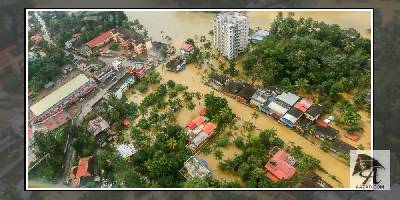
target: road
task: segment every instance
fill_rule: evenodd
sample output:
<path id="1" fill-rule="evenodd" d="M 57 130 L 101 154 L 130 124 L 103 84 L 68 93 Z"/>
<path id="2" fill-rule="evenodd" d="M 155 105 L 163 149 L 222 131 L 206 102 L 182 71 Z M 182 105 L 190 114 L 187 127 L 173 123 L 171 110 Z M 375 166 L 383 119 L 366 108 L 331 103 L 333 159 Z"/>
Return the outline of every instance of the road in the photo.
<path id="1" fill-rule="evenodd" d="M 41 28 L 43 35 L 43 39 L 47 41 L 49 43 L 54 44 L 54 43 L 51 39 L 45 23 L 41 16 L 37 13 L 39 12 L 34 12 L 35 15 L 39 22 L 41 26 Z"/>

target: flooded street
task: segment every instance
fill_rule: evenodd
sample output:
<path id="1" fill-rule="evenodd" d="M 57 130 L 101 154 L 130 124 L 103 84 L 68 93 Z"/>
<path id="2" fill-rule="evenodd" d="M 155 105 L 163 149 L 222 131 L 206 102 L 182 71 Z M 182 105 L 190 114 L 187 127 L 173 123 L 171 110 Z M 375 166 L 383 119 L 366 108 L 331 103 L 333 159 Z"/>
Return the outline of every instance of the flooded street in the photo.
<path id="1" fill-rule="evenodd" d="M 272 128 L 277 129 L 277 135 L 287 144 L 293 142 L 294 144 L 302 147 L 304 152 L 320 160 L 321 162 L 321 167 L 325 169 L 330 174 L 335 176 L 342 183 L 343 187 L 349 187 L 349 168 L 347 164 L 339 160 L 332 154 L 322 151 L 318 146 L 314 145 L 309 141 L 292 130 L 284 126 L 273 119 L 263 114 L 256 120 L 252 120 L 252 115 L 253 109 L 230 98 L 219 92 L 215 92 L 215 96 L 223 97 L 227 99 L 229 105 L 234 113 L 243 120 L 248 121 L 253 121 L 256 127 L 262 130 Z M 157 68 L 157 70 L 165 80 L 172 80 L 180 84 L 187 86 L 190 92 L 195 92 L 197 91 L 203 94 L 206 94 L 215 91 L 202 83 L 202 71 L 189 64 L 184 72 L 177 73 L 162 71 L 161 68 Z M 214 163 L 209 156 L 201 157 L 212 163 L 208 163 L 213 170 L 217 169 L 218 163 Z M 340 185 L 336 182 L 326 180 L 336 188 Z M 229 155 L 234 155 L 235 152 L 224 151 L 224 154 Z"/>
<path id="2" fill-rule="evenodd" d="M 212 12 L 207 12 L 193 11 L 195 12 L 181 11 L 178 12 L 174 11 L 126 11 L 129 20 L 138 19 L 141 24 L 149 31 L 149 36 L 155 41 L 165 41 L 162 36 L 170 36 L 172 39 L 172 43 L 176 48 L 180 47 L 187 38 L 199 37 L 203 35 L 208 37 L 210 39 L 209 31 L 213 29 L 213 20 L 216 14 Z M 370 19 L 370 12 L 354 12 L 346 11 L 340 12 L 332 11 L 328 12 L 314 11 L 297 11 L 295 14 L 295 18 L 304 17 L 304 18 L 311 17 L 315 20 L 322 21 L 329 24 L 337 24 L 344 28 L 354 28 L 358 31 L 365 37 L 370 37 L 370 33 L 367 30 L 371 28 Z M 276 11 L 252 11 L 248 13 L 250 28 L 254 29 L 258 27 L 265 28 L 269 28 L 278 12 Z M 285 14 L 288 12 L 282 12 Z"/>
<path id="3" fill-rule="evenodd" d="M 182 12 L 164 11 L 150 12 L 130 11 L 126 13 L 130 20 L 138 19 L 149 32 L 149 35 L 153 40 L 166 42 L 163 38 L 169 35 L 172 39 L 172 44 L 178 49 L 187 38 L 195 38 L 203 35 L 210 39 L 209 31 L 212 30 L 214 13 L 210 12 Z M 326 181 L 334 187 L 349 187 L 349 167 L 345 162 L 338 160 L 336 156 L 331 153 L 324 152 L 318 146 L 313 144 L 309 141 L 292 130 L 284 126 L 273 119 L 262 114 L 257 120 L 252 120 L 251 114 L 255 110 L 240 103 L 216 91 L 215 95 L 226 98 L 230 107 L 235 114 L 243 120 L 248 121 L 253 121 L 255 126 L 262 130 L 272 128 L 276 129 L 279 137 L 287 144 L 291 142 L 302 147 L 304 152 L 320 160 L 322 168 L 342 183 L 340 184 L 335 181 L 328 175 L 321 172 L 316 172 Z M 368 30 L 370 25 L 370 12 L 347 12 L 295 12 L 295 17 L 311 17 L 315 20 L 324 21 L 330 24 L 337 24 L 345 28 L 354 28 L 358 31 L 365 37 L 370 37 Z M 193 92 L 198 92 L 205 94 L 212 92 L 213 90 L 204 84 L 206 73 L 190 63 L 183 72 L 176 73 L 164 71 L 159 67 L 156 69 L 160 74 L 164 82 L 171 80 L 188 87 L 188 91 Z M 278 12 L 248 12 L 250 27 L 253 28 L 259 27 L 264 28 L 269 28 Z M 206 155 L 199 153 L 199 157 L 207 161 L 210 167 L 213 171 L 214 176 L 230 180 L 237 180 L 237 176 L 220 172 L 218 168 L 218 162 L 212 154 Z M 177 121 L 179 125 L 183 125 L 190 119 L 194 118 L 198 115 L 197 111 L 201 106 L 197 106 L 192 112 L 184 108 L 178 115 Z M 221 149 L 224 153 L 224 159 L 230 158 L 241 151 L 232 146 Z M 364 128 L 366 134 L 370 134 L 369 123 L 365 123 Z M 137 101 L 139 97 L 130 96 L 129 101 Z M 366 148 L 370 137 L 362 137 L 365 140 Z M 207 70 L 207 66 L 205 64 L 202 69 Z"/>

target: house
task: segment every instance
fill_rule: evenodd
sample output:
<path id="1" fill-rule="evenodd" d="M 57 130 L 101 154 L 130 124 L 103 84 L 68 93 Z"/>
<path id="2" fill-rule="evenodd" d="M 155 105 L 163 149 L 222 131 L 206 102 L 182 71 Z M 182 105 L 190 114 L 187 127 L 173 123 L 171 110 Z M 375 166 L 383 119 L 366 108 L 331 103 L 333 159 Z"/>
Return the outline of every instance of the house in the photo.
<path id="1" fill-rule="evenodd" d="M 323 113 L 323 109 L 321 105 L 317 104 L 312 104 L 304 114 L 309 120 L 313 121 L 317 120 L 322 113 Z"/>
<path id="2" fill-rule="evenodd" d="M 275 91 L 265 88 L 259 88 L 252 96 L 250 102 L 250 104 L 260 109 L 261 111 L 261 106 L 268 101 L 268 100 L 271 96 L 275 96 L 277 95 L 275 92 Z"/>
<path id="3" fill-rule="evenodd" d="M 111 41 L 112 38 L 113 40 L 113 31 L 116 29 L 111 29 L 101 34 L 95 38 L 86 43 L 86 46 L 92 49 L 92 48 L 96 47 L 100 47 L 106 44 Z"/>
<path id="4" fill-rule="evenodd" d="M 333 140 L 337 137 L 338 131 L 335 129 L 331 127 L 326 124 L 325 126 L 323 123 L 323 122 L 321 123 L 316 123 L 316 130 L 314 134 L 315 134 L 315 137 L 323 141 L 323 140 L 327 139 L 329 140 Z"/>
<path id="5" fill-rule="evenodd" d="M 135 47 L 135 52 L 138 54 L 143 54 L 145 52 L 146 48 L 144 44 L 142 43 L 141 43 L 136 46 Z"/>
<path id="6" fill-rule="evenodd" d="M 111 95 L 115 95 L 117 99 L 122 99 L 123 96 L 125 91 L 128 90 L 129 87 L 135 83 L 135 79 L 132 75 L 127 73 L 115 84 L 108 90 L 108 96 Z"/>
<path id="7" fill-rule="evenodd" d="M 189 121 L 186 125 L 186 127 L 192 130 L 199 126 L 201 124 L 206 121 L 206 117 L 202 116 L 199 116 L 194 120 Z"/>
<path id="8" fill-rule="evenodd" d="M 185 162 L 183 167 L 180 171 L 181 174 L 188 180 L 195 178 L 199 178 L 203 179 L 210 176 L 211 174 L 211 170 L 210 170 L 206 161 L 199 159 L 194 156 L 192 156 L 186 161 Z"/>
<path id="9" fill-rule="evenodd" d="M 87 71 L 98 81 L 98 82 L 103 83 L 110 78 L 115 74 L 115 71 L 113 67 L 109 65 L 101 67 L 97 65 L 92 64 L 90 65 L 89 66 Z"/>
<path id="10" fill-rule="evenodd" d="M 310 100 L 303 98 L 301 100 L 294 105 L 294 107 L 300 110 L 304 113 L 305 112 L 309 109 L 312 104 L 312 102 Z"/>
<path id="11" fill-rule="evenodd" d="M 359 134 L 356 132 L 351 132 L 351 133 L 346 131 L 345 135 L 344 136 L 349 139 L 353 141 L 358 141 L 359 139 Z"/>
<path id="12" fill-rule="evenodd" d="M 297 121 L 294 126 L 295 130 L 296 130 L 303 134 L 306 133 L 306 132 L 312 124 L 313 122 L 307 118 L 303 115 L 302 115 Z"/>
<path id="13" fill-rule="evenodd" d="M 314 172 L 309 172 L 309 173 L 305 175 L 303 179 L 297 187 L 300 188 L 332 188 L 332 186 L 328 184 L 328 183 L 323 180 L 322 179 L 319 175 Z"/>
<path id="14" fill-rule="evenodd" d="M 294 105 L 300 98 L 300 97 L 292 93 L 288 92 L 285 92 L 277 96 L 277 100 L 279 100 L 283 102 L 289 106 L 290 107 L 294 106 Z"/>
<path id="15" fill-rule="evenodd" d="M 216 85 L 224 87 L 222 86 L 225 86 L 226 82 L 229 80 L 228 77 L 222 74 L 223 75 L 217 74 L 212 74 L 211 77 L 211 79 Z"/>
<path id="16" fill-rule="evenodd" d="M 267 172 L 266 176 L 273 181 L 277 182 L 277 181 L 290 179 L 295 173 L 297 169 L 293 166 L 295 162 L 293 158 L 284 151 L 280 149 L 279 149 L 268 162 L 265 166 Z"/>
<path id="17" fill-rule="evenodd" d="M 250 102 L 251 98 L 256 91 L 257 90 L 253 87 L 249 85 L 248 85 L 244 87 L 237 95 L 235 99 L 240 102 L 243 103 L 248 104 Z"/>
<path id="18" fill-rule="evenodd" d="M 227 94 L 228 96 L 235 97 L 245 86 L 245 84 L 239 81 L 235 81 L 233 80 L 226 83 L 226 84 L 223 90 L 223 92 Z"/>
<path id="19" fill-rule="evenodd" d="M 180 49 L 181 50 L 181 54 L 191 53 L 193 50 L 193 46 L 190 44 L 185 43 L 185 44 L 182 45 Z"/>
<path id="20" fill-rule="evenodd" d="M 121 61 L 117 59 L 113 61 L 112 62 L 111 64 L 114 69 L 114 70 L 119 71 L 120 67 L 122 67 L 122 61 Z"/>
<path id="21" fill-rule="evenodd" d="M 116 150 L 117 148 L 118 153 L 124 158 L 127 158 L 136 153 L 138 151 L 135 148 L 132 144 L 119 144 L 121 145 L 117 145 Z"/>
<path id="22" fill-rule="evenodd" d="M 71 167 L 70 172 L 70 177 L 71 185 L 74 187 L 79 187 L 84 185 L 89 181 L 94 179 L 94 171 L 95 161 L 93 157 L 94 156 L 88 156 L 90 157 L 80 158 L 78 162 L 78 166 L 75 166 Z"/>
<path id="23" fill-rule="evenodd" d="M 186 60 L 183 57 L 179 56 L 171 60 L 166 64 L 166 68 L 168 71 L 177 72 L 181 71 L 185 69 Z"/>
<path id="24" fill-rule="evenodd" d="M 275 118 L 279 120 L 280 118 L 284 116 L 289 109 L 290 107 L 286 104 L 276 99 L 275 100 L 269 103 L 266 108 L 262 108 L 262 111 Z"/>
<path id="25" fill-rule="evenodd" d="M 259 30 L 255 31 L 250 37 L 250 40 L 252 43 L 256 43 L 263 40 L 264 39 L 269 35 L 269 32 L 265 30 Z"/>
<path id="26" fill-rule="evenodd" d="M 126 127 L 130 125 L 131 123 L 129 119 L 127 118 L 125 118 L 122 122 L 122 124 Z"/>
<path id="27" fill-rule="evenodd" d="M 87 130 L 95 136 L 97 136 L 100 132 L 104 132 L 107 131 L 110 127 L 109 123 L 100 116 L 99 116 L 94 119 L 89 121 L 88 124 Z"/>
<path id="28" fill-rule="evenodd" d="M 358 149 L 354 147 L 347 143 L 340 140 L 336 139 L 332 145 L 330 149 L 332 151 L 336 153 L 349 154 L 350 152 L 350 150 L 356 150 Z"/>
<path id="29" fill-rule="evenodd" d="M 303 113 L 302 111 L 296 108 L 291 108 L 279 121 L 290 128 L 294 128 L 293 127 L 302 115 Z"/>
<path id="30" fill-rule="evenodd" d="M 138 65 L 134 65 L 136 66 L 130 68 L 128 73 L 132 74 L 135 78 L 139 79 L 143 77 L 144 77 L 146 70 L 145 66 L 142 64 Z"/>
<path id="31" fill-rule="evenodd" d="M 36 35 L 32 35 L 30 39 L 33 43 L 37 43 L 41 41 L 43 41 L 43 36 L 40 34 L 34 34 Z"/>

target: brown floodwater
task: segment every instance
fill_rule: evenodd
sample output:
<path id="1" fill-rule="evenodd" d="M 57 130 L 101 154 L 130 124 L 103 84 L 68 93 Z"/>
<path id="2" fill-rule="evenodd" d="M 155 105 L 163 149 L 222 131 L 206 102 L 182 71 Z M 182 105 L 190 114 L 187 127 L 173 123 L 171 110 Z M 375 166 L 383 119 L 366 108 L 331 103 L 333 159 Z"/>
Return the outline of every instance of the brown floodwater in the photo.
<path id="1" fill-rule="evenodd" d="M 195 38 L 204 35 L 209 39 L 208 31 L 212 30 L 212 25 L 215 14 L 208 12 L 196 12 L 156 11 L 152 12 L 128 11 L 126 14 L 130 20 L 138 19 L 149 32 L 149 36 L 154 40 L 159 41 L 164 41 L 163 37 L 167 35 L 172 38 L 172 43 L 177 49 L 188 38 Z M 293 142 L 294 144 L 302 147 L 304 152 L 320 160 L 321 166 L 331 175 L 335 176 L 342 184 L 339 184 L 328 175 L 318 172 L 324 180 L 335 187 L 349 187 L 349 169 L 348 164 L 338 159 L 332 154 L 322 151 L 318 146 L 314 145 L 309 141 L 292 130 L 280 124 L 271 118 L 262 114 L 258 119 L 252 120 L 251 113 L 255 111 L 253 109 L 225 96 L 215 91 L 215 95 L 227 98 L 228 102 L 234 113 L 242 119 L 248 121 L 253 121 L 257 128 L 262 129 L 275 128 L 279 137 L 284 140 L 286 144 Z M 337 24 L 345 28 L 354 28 L 358 31 L 365 37 L 370 37 L 367 30 L 371 28 L 369 12 L 352 12 L 348 11 L 336 12 L 303 12 L 295 12 L 295 17 L 311 17 L 316 20 L 320 21 L 324 21 L 329 24 Z M 164 71 L 160 68 L 156 69 L 161 75 L 164 81 L 173 80 L 177 83 L 187 86 L 189 91 L 205 94 L 214 91 L 204 84 L 204 69 L 207 70 L 206 65 L 200 70 L 197 66 L 189 64 L 183 72 L 176 73 Z M 250 27 L 254 28 L 258 27 L 269 28 L 277 12 L 268 11 L 256 12 L 248 12 Z M 218 163 L 212 155 L 199 154 L 198 156 L 207 161 L 212 169 L 215 177 L 231 180 L 237 180 L 237 176 L 230 174 L 223 173 L 218 170 Z M 177 120 L 178 124 L 182 125 L 197 115 L 196 110 L 200 107 L 196 105 L 196 109 L 192 111 L 185 109 L 178 114 Z M 234 156 L 239 151 L 233 147 L 222 148 L 224 155 L 224 159 Z M 137 101 L 137 98 L 130 97 L 130 101 Z M 370 138 L 365 137 L 366 141 Z"/>
<path id="2" fill-rule="evenodd" d="M 129 20 L 138 19 L 149 32 L 149 36 L 156 41 L 164 41 L 163 36 L 169 35 L 172 39 L 172 43 L 175 47 L 179 47 L 185 39 L 190 38 L 199 37 L 203 35 L 209 37 L 208 32 L 213 29 L 213 18 L 215 17 L 215 13 L 210 12 L 192 11 L 126 11 Z M 368 31 L 371 27 L 370 12 L 366 11 L 295 11 L 295 18 L 303 17 L 306 18 L 311 17 L 315 20 L 322 21 L 329 24 L 337 24 L 344 28 L 354 28 L 358 31 L 365 37 L 370 37 L 370 33 Z M 264 28 L 269 28 L 278 12 L 276 11 L 252 11 L 248 13 L 250 27 L 255 28 L 259 27 Z"/>
<path id="3" fill-rule="evenodd" d="M 314 145 L 309 141 L 292 130 L 284 126 L 273 119 L 262 114 L 254 121 L 251 114 L 255 110 L 230 98 L 229 98 L 221 93 L 215 92 L 215 96 L 225 97 L 233 112 L 243 120 L 248 121 L 253 121 L 255 125 L 258 128 L 262 130 L 272 128 L 276 129 L 278 136 L 288 144 L 292 142 L 296 145 L 301 146 L 304 152 L 320 160 L 321 162 L 321 167 L 325 169 L 330 175 L 334 175 L 341 182 L 343 187 L 349 187 L 349 166 L 344 162 L 338 159 L 332 154 L 322 151 L 318 146 Z M 161 67 L 156 69 L 165 80 L 173 80 L 177 83 L 187 86 L 189 91 L 194 92 L 198 91 L 204 95 L 213 91 L 210 87 L 206 86 L 202 81 L 202 76 L 203 72 L 190 63 L 184 71 L 177 73 L 163 71 Z M 217 172 L 213 174 L 222 178 L 228 176 L 233 179 L 235 177 L 230 175 L 225 175 L 216 170 L 218 163 L 209 156 L 200 156 L 209 162 L 210 167 Z M 195 116 L 195 113 L 189 112 L 179 116 L 188 116 L 184 119 L 190 118 Z M 227 151 L 230 149 L 223 149 L 224 154 L 229 155 L 234 155 L 235 151 Z M 325 180 L 333 186 L 338 187 L 338 183 L 331 180 Z M 182 118 L 178 117 L 180 123 L 187 122 Z"/>

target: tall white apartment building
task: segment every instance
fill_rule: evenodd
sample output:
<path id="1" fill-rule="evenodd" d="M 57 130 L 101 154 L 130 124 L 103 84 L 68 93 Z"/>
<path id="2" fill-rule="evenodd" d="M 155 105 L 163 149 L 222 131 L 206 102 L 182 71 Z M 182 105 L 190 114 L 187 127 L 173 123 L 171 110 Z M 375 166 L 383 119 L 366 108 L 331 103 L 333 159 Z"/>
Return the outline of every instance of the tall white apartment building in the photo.
<path id="1" fill-rule="evenodd" d="M 222 12 L 218 14 L 214 20 L 213 39 L 213 43 L 216 48 L 224 55 L 229 59 L 233 59 L 247 47 L 248 43 L 248 33 L 249 31 L 248 18 L 246 14 L 242 12 Z"/>

